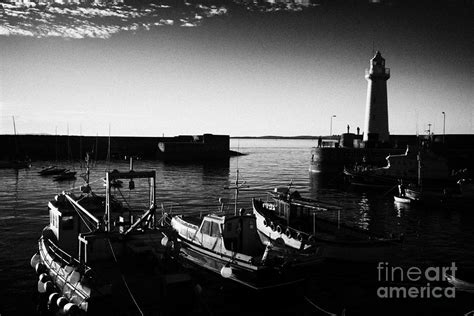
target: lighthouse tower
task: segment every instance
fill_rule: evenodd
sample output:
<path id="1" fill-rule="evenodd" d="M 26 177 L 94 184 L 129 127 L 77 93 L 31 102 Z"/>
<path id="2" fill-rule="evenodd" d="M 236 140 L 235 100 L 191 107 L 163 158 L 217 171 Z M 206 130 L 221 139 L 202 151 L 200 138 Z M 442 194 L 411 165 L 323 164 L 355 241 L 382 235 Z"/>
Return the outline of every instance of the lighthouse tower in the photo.
<path id="1" fill-rule="evenodd" d="M 363 141 L 373 144 L 380 142 L 389 142 L 388 119 L 387 94 L 387 81 L 390 77 L 390 69 L 385 67 L 385 60 L 378 50 L 370 62 L 370 69 L 366 69 L 366 73 L 365 77 L 368 82 L 365 121 Z"/>

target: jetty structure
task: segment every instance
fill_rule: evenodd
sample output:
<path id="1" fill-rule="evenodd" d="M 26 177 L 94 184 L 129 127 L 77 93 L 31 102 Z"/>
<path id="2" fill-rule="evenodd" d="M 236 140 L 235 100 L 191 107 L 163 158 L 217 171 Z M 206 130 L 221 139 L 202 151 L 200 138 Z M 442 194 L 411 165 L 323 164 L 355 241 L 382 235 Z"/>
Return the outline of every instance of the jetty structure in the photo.
<path id="1" fill-rule="evenodd" d="M 82 157 L 85 152 L 89 152 L 94 160 L 119 159 L 127 159 L 131 157 L 150 160 L 156 159 L 161 160 L 198 161 L 225 160 L 232 156 L 240 155 L 240 153 L 230 150 L 230 139 L 229 135 L 202 134 L 204 135 L 183 135 L 172 137 L 97 136 L 43 135 L 15 135 L 0 135 L 0 158 L 11 156 L 15 150 L 15 141 L 20 146 L 21 152 L 26 154 L 32 160 L 58 160 L 67 159 L 67 152 L 74 158 Z"/>

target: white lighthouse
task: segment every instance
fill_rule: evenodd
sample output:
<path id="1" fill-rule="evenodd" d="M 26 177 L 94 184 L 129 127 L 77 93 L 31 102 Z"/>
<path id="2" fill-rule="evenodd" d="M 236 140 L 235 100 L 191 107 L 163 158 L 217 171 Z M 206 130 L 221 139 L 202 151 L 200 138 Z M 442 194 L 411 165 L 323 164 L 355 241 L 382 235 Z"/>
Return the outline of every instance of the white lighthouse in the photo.
<path id="1" fill-rule="evenodd" d="M 387 92 L 387 81 L 390 77 L 390 69 L 385 67 L 385 60 L 378 50 L 370 62 L 370 69 L 366 69 L 366 73 L 365 77 L 368 82 L 365 121 L 363 141 L 371 143 L 384 142 L 389 142 L 388 117 Z"/>

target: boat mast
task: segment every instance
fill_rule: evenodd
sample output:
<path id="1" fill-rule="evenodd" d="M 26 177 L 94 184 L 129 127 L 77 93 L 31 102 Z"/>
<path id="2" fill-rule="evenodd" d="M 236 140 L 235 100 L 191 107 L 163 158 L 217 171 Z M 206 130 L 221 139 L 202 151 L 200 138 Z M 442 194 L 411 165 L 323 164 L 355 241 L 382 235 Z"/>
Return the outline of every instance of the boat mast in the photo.
<path id="1" fill-rule="evenodd" d="M 16 125 L 14 116 L 12 116 L 13 122 L 14 134 L 15 150 L 15 155 L 14 159 L 17 159 L 19 155 L 18 152 L 18 142 L 17 138 Z"/>

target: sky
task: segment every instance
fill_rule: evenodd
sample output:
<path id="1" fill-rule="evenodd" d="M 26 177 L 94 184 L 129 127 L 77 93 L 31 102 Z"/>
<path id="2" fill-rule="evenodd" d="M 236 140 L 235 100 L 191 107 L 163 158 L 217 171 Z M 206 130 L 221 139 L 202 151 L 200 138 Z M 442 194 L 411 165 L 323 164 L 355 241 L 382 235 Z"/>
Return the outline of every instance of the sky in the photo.
<path id="1" fill-rule="evenodd" d="M 428 128 L 437 135 L 443 133 L 443 118 L 447 134 L 474 134 L 474 17 L 472 5 L 421 7 L 378 5 L 326 5 L 268 12 L 231 7 L 218 12 L 209 9 L 183 14 L 163 15 L 125 9 L 104 12 L 110 17 L 86 16 L 99 12 L 75 14 L 75 23 L 59 17 L 72 16 L 71 12 L 51 12 L 45 17 L 34 12 L 22 13 L 33 22 L 28 30 L 20 20 L 1 12 L 5 25 L 0 31 L 0 134 L 13 134 L 13 116 L 18 134 L 104 135 L 110 135 L 167 136 L 210 133 L 237 136 L 270 136 L 329 135 L 331 122 L 333 133 L 344 133 L 348 124 L 354 133 L 357 126 L 363 129 L 367 88 L 364 72 L 377 49 L 381 52 L 391 73 L 388 85 L 389 130 L 391 134 L 424 134 Z M 46 24 L 48 17 L 56 17 Z"/>

